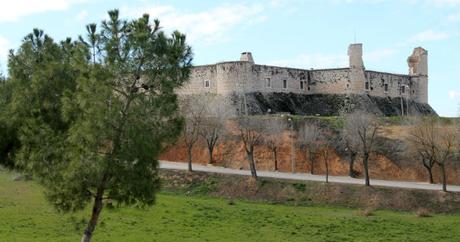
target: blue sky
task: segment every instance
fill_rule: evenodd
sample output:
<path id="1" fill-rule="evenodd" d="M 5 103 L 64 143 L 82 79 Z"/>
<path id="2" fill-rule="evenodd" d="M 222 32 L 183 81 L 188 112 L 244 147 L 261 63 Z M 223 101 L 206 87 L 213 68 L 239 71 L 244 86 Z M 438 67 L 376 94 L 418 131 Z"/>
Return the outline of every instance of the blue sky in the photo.
<path id="1" fill-rule="evenodd" d="M 125 18 L 140 17 L 145 11 L 153 17 L 159 18 L 165 31 L 178 30 L 186 33 L 195 53 L 194 64 L 198 65 L 238 59 L 241 52 L 252 51 L 256 63 L 305 68 L 347 67 L 347 46 L 355 40 L 364 44 L 364 61 L 367 69 L 400 73 L 407 73 L 406 60 L 414 47 L 421 46 L 429 51 L 429 103 L 442 116 L 455 116 L 459 114 L 460 91 L 460 0 L 270 0 L 262 1 L 176 0 L 164 1 L 136 0 L 127 1 L 115 0 L 0 0 L 0 65 L 6 70 L 6 56 L 9 49 L 18 47 L 23 37 L 35 27 L 43 29 L 57 41 L 69 36 L 74 38 L 85 32 L 85 25 L 94 22 L 99 23 L 106 15 L 106 10 L 118 8 Z"/>

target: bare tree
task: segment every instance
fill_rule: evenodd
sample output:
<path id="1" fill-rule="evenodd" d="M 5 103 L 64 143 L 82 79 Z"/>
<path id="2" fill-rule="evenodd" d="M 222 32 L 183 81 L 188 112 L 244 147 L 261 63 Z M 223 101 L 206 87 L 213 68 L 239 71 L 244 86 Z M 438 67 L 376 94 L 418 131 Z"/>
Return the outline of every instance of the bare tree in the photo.
<path id="1" fill-rule="evenodd" d="M 442 125 L 437 117 L 427 117 L 417 120 L 410 130 L 409 140 L 417 152 L 421 155 L 422 159 L 427 159 L 423 161 L 428 163 L 431 168 L 429 169 L 425 166 L 429 171 L 430 181 L 432 181 L 432 177 L 431 164 L 438 164 L 440 168 L 441 174 L 443 191 L 447 191 L 447 183 L 446 164 L 450 158 L 452 158 L 455 152 L 457 145 L 457 134 L 458 130 L 454 126 Z"/>
<path id="2" fill-rule="evenodd" d="M 270 149 L 273 155 L 274 166 L 274 170 L 278 172 L 278 150 L 280 146 L 283 142 L 282 137 L 283 132 L 286 128 L 286 124 L 284 120 L 276 119 L 269 119 L 265 125 L 265 133 L 264 142 L 266 146 Z"/>
<path id="3" fill-rule="evenodd" d="M 238 126 L 240 134 L 240 137 L 243 143 L 245 149 L 251 172 L 253 178 L 257 179 L 257 175 L 256 166 L 254 159 L 254 150 L 256 146 L 260 145 L 263 141 L 263 129 L 260 120 L 246 116 L 242 116 L 244 117 L 240 117 Z"/>
<path id="4" fill-rule="evenodd" d="M 204 108 L 202 104 L 203 96 L 201 95 L 191 95 L 181 100 L 181 112 L 185 119 L 185 123 L 182 135 L 187 151 L 188 171 L 192 172 L 192 151 L 194 146 L 199 139 L 200 131 L 203 119 L 204 112 Z"/>
<path id="5" fill-rule="evenodd" d="M 204 107 L 204 111 L 203 120 L 200 131 L 200 134 L 206 142 L 207 147 L 208 151 L 208 164 L 213 164 L 213 154 L 214 150 L 218 143 L 221 137 L 224 133 L 226 128 L 226 121 L 234 115 L 232 107 L 229 107 L 223 98 L 212 94 L 207 94 L 205 95 L 202 103 Z"/>
<path id="6" fill-rule="evenodd" d="M 355 136 L 359 141 L 359 145 L 360 151 L 363 156 L 363 164 L 365 176 L 365 185 L 370 186 L 369 168 L 368 165 L 370 155 L 374 152 L 375 146 L 375 142 L 380 128 L 380 124 L 378 120 L 374 115 L 362 112 L 355 112 L 347 116 L 346 122 L 346 126 L 347 132 L 351 135 Z"/>
<path id="7" fill-rule="evenodd" d="M 318 139 L 320 148 L 319 153 L 325 165 L 326 181 L 327 184 L 329 181 L 329 165 L 330 157 L 331 141 L 331 137 L 326 132 L 322 131 Z"/>
<path id="8" fill-rule="evenodd" d="M 409 143 L 407 151 L 408 156 L 417 157 L 419 158 L 423 166 L 427 170 L 428 176 L 428 180 L 430 184 L 434 184 L 433 172 L 433 168 L 436 163 L 434 157 L 433 147 L 423 144 L 428 144 L 427 140 L 425 140 L 430 138 L 428 137 L 433 137 L 434 127 L 428 128 L 430 127 L 423 127 L 425 123 L 419 120 L 416 120 L 413 124 L 409 131 L 408 143 Z"/>
<path id="9" fill-rule="evenodd" d="M 319 127 L 315 124 L 307 124 L 307 123 L 302 127 L 301 127 L 298 133 L 297 140 L 298 143 L 301 149 L 304 151 L 310 162 L 310 173 L 314 175 L 314 161 L 315 157 L 314 157 L 320 146 L 320 141 L 321 131 Z"/>
<path id="10" fill-rule="evenodd" d="M 357 171 L 354 170 L 354 164 L 358 155 L 359 152 L 360 142 L 359 136 L 353 133 L 350 129 L 349 125 L 345 125 L 342 131 L 341 130 L 340 144 L 340 148 L 344 150 L 347 153 L 349 161 L 349 166 L 348 175 L 353 178 L 357 176 Z"/>

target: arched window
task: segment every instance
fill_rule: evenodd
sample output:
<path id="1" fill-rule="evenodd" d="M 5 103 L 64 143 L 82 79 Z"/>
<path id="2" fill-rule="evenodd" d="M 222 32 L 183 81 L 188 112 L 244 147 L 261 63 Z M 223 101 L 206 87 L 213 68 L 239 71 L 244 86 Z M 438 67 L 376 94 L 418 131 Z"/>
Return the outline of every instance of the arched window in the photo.
<path id="1" fill-rule="evenodd" d="M 210 81 L 209 80 L 205 80 L 204 85 L 207 89 L 208 88 L 210 87 Z"/>
<path id="2" fill-rule="evenodd" d="M 287 80 L 283 80 L 283 88 L 286 89 L 287 87 Z"/>

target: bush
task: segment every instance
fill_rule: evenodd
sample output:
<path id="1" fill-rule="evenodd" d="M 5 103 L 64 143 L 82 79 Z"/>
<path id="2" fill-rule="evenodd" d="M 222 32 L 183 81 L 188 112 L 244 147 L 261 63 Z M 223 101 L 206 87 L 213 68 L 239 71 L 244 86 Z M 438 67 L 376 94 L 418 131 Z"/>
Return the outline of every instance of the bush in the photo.
<path id="1" fill-rule="evenodd" d="M 300 192 L 304 192 L 306 188 L 306 184 L 300 183 L 294 183 L 293 186 L 296 190 Z"/>
<path id="2" fill-rule="evenodd" d="M 374 214 L 375 209 L 373 208 L 369 208 L 371 207 L 365 209 L 360 211 L 360 215 L 363 216 L 367 217 L 369 216 L 373 216 Z"/>
<path id="3" fill-rule="evenodd" d="M 420 218 L 427 217 L 431 217 L 429 210 L 425 208 L 419 208 L 416 212 L 416 216 Z"/>

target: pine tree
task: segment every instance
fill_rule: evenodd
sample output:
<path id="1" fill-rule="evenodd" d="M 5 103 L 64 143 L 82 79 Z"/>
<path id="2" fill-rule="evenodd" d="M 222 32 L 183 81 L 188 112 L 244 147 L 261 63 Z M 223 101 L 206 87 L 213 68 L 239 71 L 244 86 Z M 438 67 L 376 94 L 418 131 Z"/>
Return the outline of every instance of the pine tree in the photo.
<path id="1" fill-rule="evenodd" d="M 100 31 L 95 23 L 87 26 L 88 37 L 74 42 L 68 39 L 59 45 L 38 30 L 26 38 L 18 53 L 10 57 L 10 72 L 16 83 L 23 83 L 23 93 L 16 93 L 11 106 L 18 112 L 17 118 L 22 118 L 19 134 L 21 146 L 16 159 L 20 165 L 30 172 L 45 186 L 47 198 L 54 206 L 63 211 L 79 210 L 91 203 L 93 208 L 90 219 L 82 237 L 82 241 L 90 241 L 106 201 L 141 206 L 152 205 L 155 201 L 155 194 L 159 187 L 158 164 L 156 159 L 165 146 L 177 138 L 183 125 L 183 119 L 179 116 L 177 100 L 174 89 L 182 85 L 188 78 L 192 57 L 191 48 L 185 43 L 185 35 L 175 31 L 169 38 L 162 32 L 158 20 L 151 21 L 148 15 L 132 21 L 120 20 L 118 10 L 109 11 L 109 18 L 100 25 Z"/>

